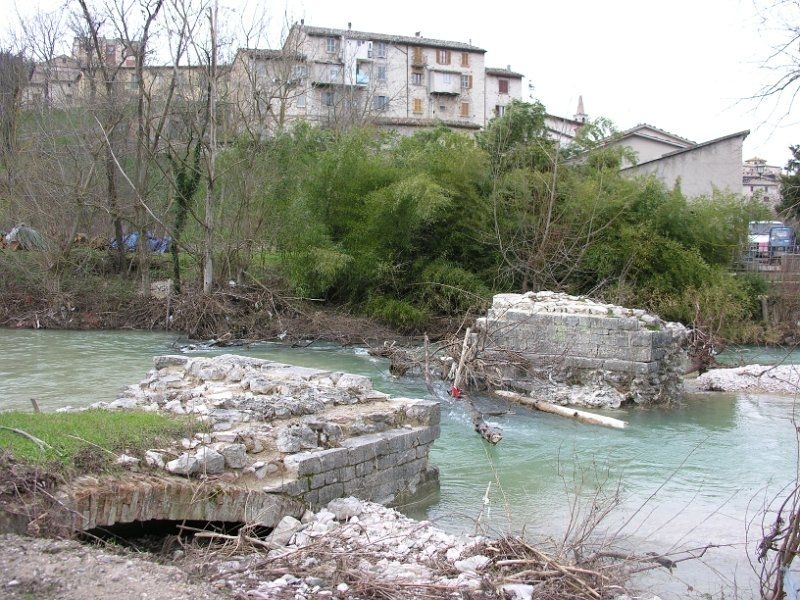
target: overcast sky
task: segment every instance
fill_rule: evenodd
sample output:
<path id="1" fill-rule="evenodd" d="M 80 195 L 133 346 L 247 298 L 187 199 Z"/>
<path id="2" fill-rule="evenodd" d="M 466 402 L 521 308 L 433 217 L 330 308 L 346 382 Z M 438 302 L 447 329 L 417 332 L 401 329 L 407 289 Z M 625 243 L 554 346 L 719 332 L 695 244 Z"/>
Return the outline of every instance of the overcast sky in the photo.
<path id="1" fill-rule="evenodd" d="M 413 35 L 418 31 L 427 38 L 471 43 L 485 50 L 487 67 L 509 67 L 523 75 L 524 99 L 540 99 L 551 114 L 572 118 L 581 95 L 589 118 L 606 117 L 621 131 L 644 122 L 699 143 L 744 130 L 751 131 L 744 144 L 744 159 L 757 156 L 783 168 L 790 157 L 789 145 L 800 144 L 800 97 L 790 115 L 788 94 L 779 104 L 773 98 L 759 103 L 751 98 L 786 71 L 787 58 L 769 61 L 772 70 L 763 67 L 774 47 L 787 40 L 787 27 L 779 10 L 767 8 L 780 0 L 566 0 L 540 1 L 404 0 L 389 3 L 375 0 L 261 0 L 270 24 L 270 41 L 261 45 L 278 48 L 283 24 L 304 19 L 308 25 L 346 29 L 351 22 L 353 30 L 399 35 Z M 62 3 L 66 0 L 0 0 L 0 6 L 16 4 L 21 12 Z M 219 0 L 220 6 L 237 6 L 241 16 L 258 0 Z M 800 48 L 795 40 L 793 47 L 795 69 L 800 62 Z M 800 9 L 794 1 L 794 25 L 800 25 Z M 225 17 L 235 21 L 236 15 L 224 10 Z M 767 22 L 759 18 L 759 8 Z"/>

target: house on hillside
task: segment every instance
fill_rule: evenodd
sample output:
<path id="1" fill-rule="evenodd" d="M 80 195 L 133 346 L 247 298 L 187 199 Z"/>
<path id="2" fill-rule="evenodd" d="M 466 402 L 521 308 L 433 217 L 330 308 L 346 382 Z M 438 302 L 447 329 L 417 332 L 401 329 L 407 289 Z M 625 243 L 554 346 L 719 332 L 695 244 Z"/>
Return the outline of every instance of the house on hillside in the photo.
<path id="1" fill-rule="evenodd" d="M 418 32 L 412 36 L 376 33 L 308 26 L 302 21 L 292 26 L 281 50 L 239 48 L 231 64 L 219 66 L 217 86 L 223 137 L 244 131 L 261 138 L 297 120 L 328 126 L 346 126 L 353 123 L 371 123 L 405 133 L 436 124 L 467 132 L 479 131 L 496 115 L 502 115 L 510 101 L 522 98 L 522 74 L 507 69 L 485 67 L 485 50 L 468 43 L 425 38 Z M 99 53 L 90 39 L 77 37 L 70 57 L 59 57 L 54 64 L 37 65 L 25 95 L 29 105 L 41 104 L 47 95 L 54 96 L 57 82 L 60 103 L 78 106 L 105 92 L 106 73 L 119 100 L 128 101 L 139 89 L 136 67 L 137 42 L 100 38 Z M 176 67 L 144 65 L 141 83 L 149 97 L 157 100 L 160 94 L 188 102 L 197 101 L 207 88 L 207 69 L 200 65 Z"/>
<path id="2" fill-rule="evenodd" d="M 773 209 L 781 203 L 781 179 L 782 171 L 781 167 L 767 165 L 764 159 L 756 157 L 744 161 L 742 168 L 742 194 L 748 198 L 756 198 Z"/>
<path id="3" fill-rule="evenodd" d="M 512 70 L 510 64 L 506 69 L 492 68 L 486 68 L 485 99 L 484 119 L 483 126 L 485 126 L 491 118 L 503 116 L 506 108 L 513 99 L 522 99 L 522 83 L 523 75 Z"/>
<path id="4" fill-rule="evenodd" d="M 23 92 L 22 99 L 24 105 L 31 106 L 41 106 L 57 108 L 65 108 L 74 104 L 76 97 L 80 99 L 81 89 L 81 82 L 83 75 L 79 62 L 71 56 L 61 55 L 50 60 L 36 63 L 30 73 L 28 84 Z"/>
<path id="5" fill-rule="evenodd" d="M 560 146 L 566 145 L 574 141 L 580 129 L 586 124 L 588 117 L 585 111 L 582 96 L 579 96 L 577 111 L 572 119 L 550 114 L 545 115 L 545 125 L 548 135 Z"/>

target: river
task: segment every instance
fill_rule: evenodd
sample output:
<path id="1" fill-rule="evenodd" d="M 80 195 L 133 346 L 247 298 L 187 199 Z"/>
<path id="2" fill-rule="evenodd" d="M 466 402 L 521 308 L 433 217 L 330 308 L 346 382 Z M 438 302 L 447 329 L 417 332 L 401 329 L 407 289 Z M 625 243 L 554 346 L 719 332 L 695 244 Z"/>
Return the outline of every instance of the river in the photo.
<path id="1" fill-rule="evenodd" d="M 440 468 L 440 491 L 399 508 L 413 518 L 431 520 L 449 532 L 526 535 L 558 539 L 588 515 L 590 506 L 615 505 L 597 531 L 638 552 L 668 552 L 717 545 L 700 559 L 680 563 L 670 578 L 663 569 L 640 580 L 665 598 L 756 597 L 750 557 L 761 536 L 764 507 L 798 478 L 798 447 L 794 422 L 796 408 L 795 397 L 717 394 L 688 396 L 679 407 L 606 411 L 630 424 L 623 430 L 590 426 L 478 395 L 474 400 L 503 431 L 503 441 L 490 447 L 472 431 L 471 421 L 463 406 L 446 395 L 444 382 L 437 388 L 442 405 L 442 433 L 431 453 L 431 462 Z M 33 397 L 44 411 L 113 399 L 123 386 L 139 382 L 152 365 L 152 356 L 181 352 L 183 341 L 170 334 L 128 331 L 80 332 L 34 330 L 0 330 L 2 346 L 0 408 L 30 410 Z M 430 397 L 422 381 L 392 378 L 385 360 L 369 356 L 365 349 L 316 345 L 296 349 L 266 342 L 245 347 L 187 351 L 199 355 L 235 353 L 306 366 L 345 371 L 370 376 L 375 388 L 397 396 Z M 740 360 L 766 362 L 780 357 L 746 355 Z"/>

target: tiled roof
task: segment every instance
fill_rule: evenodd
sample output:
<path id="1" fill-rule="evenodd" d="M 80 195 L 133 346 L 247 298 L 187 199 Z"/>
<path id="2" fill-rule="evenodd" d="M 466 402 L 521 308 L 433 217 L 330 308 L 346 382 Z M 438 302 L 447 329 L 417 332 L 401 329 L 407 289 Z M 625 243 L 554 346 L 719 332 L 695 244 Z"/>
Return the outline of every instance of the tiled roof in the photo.
<path id="1" fill-rule="evenodd" d="M 305 33 L 312 36 L 331 37 L 344 37 L 349 39 L 371 41 L 384 41 L 389 43 L 416 46 L 423 46 L 481 53 L 485 54 L 486 50 L 461 42 L 440 40 L 417 36 L 407 36 L 386 34 L 365 32 L 348 29 L 348 30 L 317 27 L 305 25 L 300 26 L 294 25 L 301 28 Z"/>
<path id="2" fill-rule="evenodd" d="M 679 141 L 687 145 L 693 145 L 696 143 L 692 141 L 677 135 L 646 123 L 641 123 L 633 127 L 623 131 L 618 134 L 618 137 L 625 137 L 636 133 L 640 130 L 647 128 Z"/>
<path id="3" fill-rule="evenodd" d="M 487 67 L 485 70 L 486 74 L 496 76 L 514 78 L 522 78 L 525 76 L 523 74 L 515 72 L 507 68 L 495 68 Z"/>
<path id="4" fill-rule="evenodd" d="M 688 147 L 679 149 L 662 155 L 658 157 L 642 163 L 621 169 L 623 171 L 631 169 L 635 169 L 643 165 L 655 162 L 685 153 L 692 152 L 705 147 L 709 146 L 731 139 L 739 137 L 746 138 L 750 132 L 749 130 L 745 130 L 717 138 L 700 143 L 694 144 Z"/>

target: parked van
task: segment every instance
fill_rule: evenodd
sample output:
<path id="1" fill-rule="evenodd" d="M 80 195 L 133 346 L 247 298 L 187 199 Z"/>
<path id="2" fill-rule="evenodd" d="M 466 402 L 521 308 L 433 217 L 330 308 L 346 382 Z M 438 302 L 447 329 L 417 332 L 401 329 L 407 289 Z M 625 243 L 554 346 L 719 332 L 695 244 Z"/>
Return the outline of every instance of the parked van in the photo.
<path id="1" fill-rule="evenodd" d="M 796 242 L 794 229 L 792 227 L 783 225 L 784 226 L 774 226 L 770 228 L 769 235 L 769 255 L 771 259 L 787 253 L 793 253 L 796 248 Z"/>
<path id="2" fill-rule="evenodd" d="M 780 221 L 750 221 L 748 229 L 748 253 L 751 258 L 768 258 L 770 255 L 770 233 L 771 229 L 776 228 L 785 227 L 784 223 Z"/>

